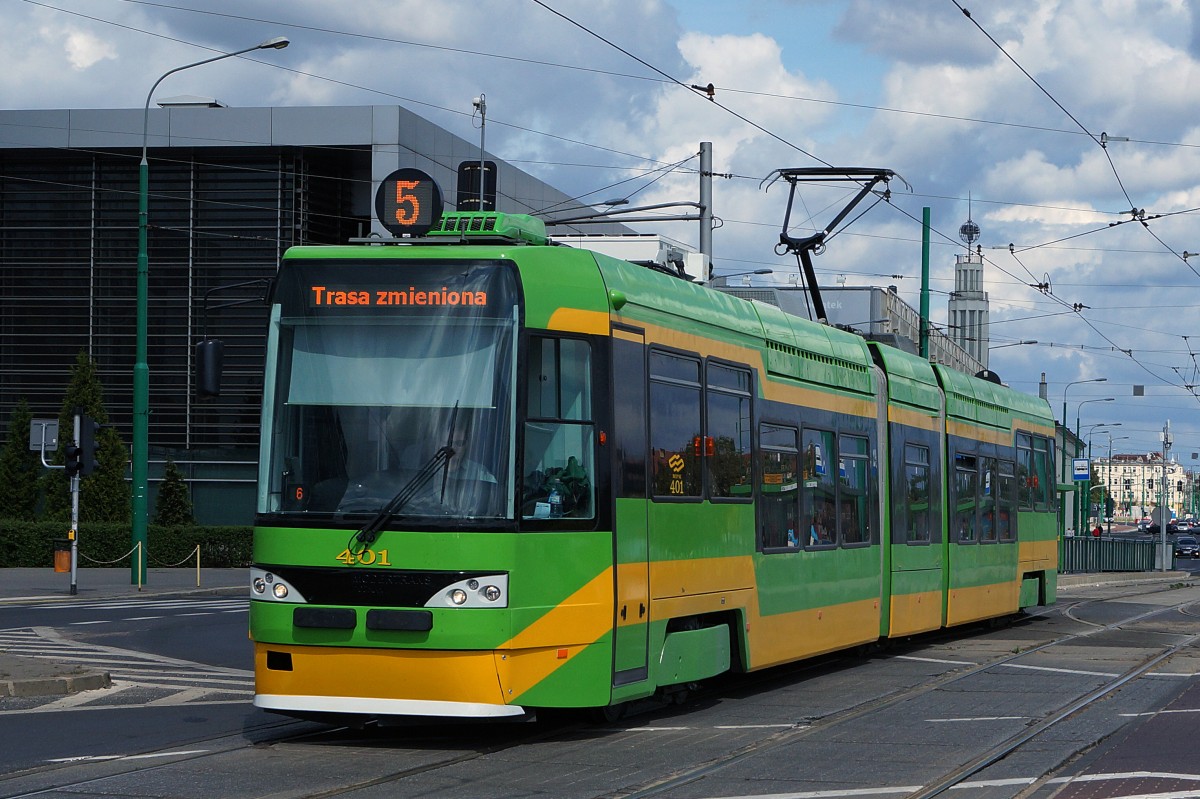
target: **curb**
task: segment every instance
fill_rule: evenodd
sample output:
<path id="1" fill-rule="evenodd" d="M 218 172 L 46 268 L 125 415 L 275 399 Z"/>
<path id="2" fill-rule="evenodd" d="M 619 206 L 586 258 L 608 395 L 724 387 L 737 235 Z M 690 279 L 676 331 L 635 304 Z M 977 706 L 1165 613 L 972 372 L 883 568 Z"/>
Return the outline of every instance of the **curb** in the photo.
<path id="1" fill-rule="evenodd" d="M 82 594 L 59 593 L 22 596 L 0 596 L 0 605 L 32 602 L 62 602 L 82 600 L 107 600 L 142 597 L 169 598 L 181 596 L 239 596 L 249 594 L 247 585 L 191 588 L 157 588 L 140 592 L 136 590 L 122 590 L 88 589 Z"/>
<path id="2" fill-rule="evenodd" d="M 86 674 L 57 677 L 32 679 L 0 680 L 0 697 L 36 697 L 68 694 L 111 687 L 111 678 L 108 672 L 91 672 Z"/>
<path id="3" fill-rule="evenodd" d="M 1060 574 L 1057 583 L 1059 589 L 1108 585 L 1118 586 L 1139 583 L 1161 581 L 1185 581 L 1197 579 L 1196 576 L 1186 571 L 1156 571 L 1154 572 L 1108 572 Z"/>

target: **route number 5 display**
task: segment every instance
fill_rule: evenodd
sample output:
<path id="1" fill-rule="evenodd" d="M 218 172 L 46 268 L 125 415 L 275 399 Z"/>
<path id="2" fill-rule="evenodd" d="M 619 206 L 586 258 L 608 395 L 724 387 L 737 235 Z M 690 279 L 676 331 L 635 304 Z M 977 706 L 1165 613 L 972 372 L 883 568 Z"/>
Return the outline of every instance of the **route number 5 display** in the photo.
<path id="1" fill-rule="evenodd" d="M 406 168 L 392 172 L 381 183 L 375 196 L 376 217 L 383 226 L 395 236 L 422 236 L 432 228 L 440 219 L 443 207 L 441 191 L 430 175 L 416 169 Z"/>

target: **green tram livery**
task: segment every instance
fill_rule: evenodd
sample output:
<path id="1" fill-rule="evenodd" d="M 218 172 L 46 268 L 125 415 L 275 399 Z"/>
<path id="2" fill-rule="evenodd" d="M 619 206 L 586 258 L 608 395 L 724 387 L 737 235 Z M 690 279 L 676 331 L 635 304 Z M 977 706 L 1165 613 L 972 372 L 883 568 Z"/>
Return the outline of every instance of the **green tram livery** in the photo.
<path id="1" fill-rule="evenodd" d="M 1054 421 L 1046 402 L 892 348 L 627 261 L 548 242 L 538 220 L 503 213 L 447 213 L 427 237 L 401 244 L 292 247 L 283 258 L 272 296 L 250 608 L 258 707 L 304 717 L 517 717 L 540 708 L 613 708 L 631 700 L 672 694 L 721 673 L 750 671 L 870 642 L 1008 614 L 1055 599 Z"/>

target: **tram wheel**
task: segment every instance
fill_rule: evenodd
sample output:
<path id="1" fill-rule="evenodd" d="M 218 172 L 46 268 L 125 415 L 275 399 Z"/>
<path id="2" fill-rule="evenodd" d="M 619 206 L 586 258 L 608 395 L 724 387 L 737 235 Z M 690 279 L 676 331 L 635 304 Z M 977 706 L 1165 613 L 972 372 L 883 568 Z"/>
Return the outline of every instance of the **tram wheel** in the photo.
<path id="1" fill-rule="evenodd" d="M 595 723 L 601 724 L 614 723 L 624 717 L 628 708 L 627 703 L 623 702 L 603 707 L 591 709 L 589 713 L 591 720 Z"/>

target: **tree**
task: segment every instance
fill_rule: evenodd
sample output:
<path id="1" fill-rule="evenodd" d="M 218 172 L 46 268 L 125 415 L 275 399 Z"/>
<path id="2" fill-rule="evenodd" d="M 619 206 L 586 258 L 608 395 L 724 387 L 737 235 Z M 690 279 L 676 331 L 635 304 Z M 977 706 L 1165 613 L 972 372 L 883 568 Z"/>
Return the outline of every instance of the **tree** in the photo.
<path id="1" fill-rule="evenodd" d="M 39 493 L 39 481 L 43 468 L 40 463 L 40 453 L 29 450 L 30 438 L 30 424 L 33 417 L 26 399 L 21 397 L 10 416 L 5 446 L 0 454 L 0 517 L 5 517 L 30 521 L 35 519 Z"/>
<path id="2" fill-rule="evenodd" d="M 173 461 L 168 460 L 163 480 L 158 491 L 154 521 L 155 525 L 170 526 L 185 526 L 194 524 L 193 509 L 189 490 L 182 473 Z"/>
<path id="3" fill-rule="evenodd" d="M 128 449 L 114 428 L 102 427 L 96 438 L 98 468 L 94 473 L 82 479 L 80 491 L 80 517 L 82 521 L 129 522 L 131 517 L 130 489 L 125 477 Z M 95 362 L 82 349 L 77 355 L 59 417 L 60 442 L 74 439 L 74 418 L 77 410 L 104 426 L 108 421 L 108 415 L 103 403 L 103 387 L 98 377 Z M 70 510 L 69 483 L 63 470 L 54 470 L 46 476 L 46 516 L 55 519 L 68 519 Z M 61 453 L 55 460 L 62 464 Z"/>

